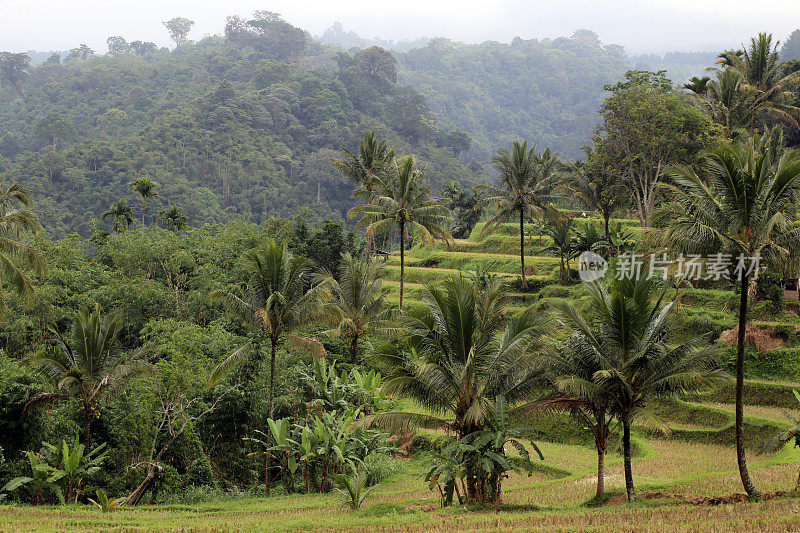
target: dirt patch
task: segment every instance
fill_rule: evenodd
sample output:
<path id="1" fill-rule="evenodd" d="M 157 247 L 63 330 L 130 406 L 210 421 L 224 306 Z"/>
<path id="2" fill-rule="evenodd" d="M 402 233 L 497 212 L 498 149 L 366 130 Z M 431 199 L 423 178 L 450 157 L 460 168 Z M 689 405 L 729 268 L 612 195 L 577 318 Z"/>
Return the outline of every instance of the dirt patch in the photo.
<path id="1" fill-rule="evenodd" d="M 438 266 L 439 264 L 439 260 L 437 259 L 428 259 L 423 262 L 422 266 L 425 268 L 434 268 Z"/>
<path id="2" fill-rule="evenodd" d="M 410 450 L 413 440 L 414 435 L 410 433 L 405 434 L 395 434 L 388 439 L 396 442 L 397 451 L 394 454 L 394 458 L 402 459 L 406 459 L 410 458 Z"/>
<path id="3" fill-rule="evenodd" d="M 439 506 L 429 505 L 424 505 L 410 504 L 403 507 L 404 511 L 416 511 L 416 510 L 424 512 L 431 512 L 439 509 Z"/>
<path id="4" fill-rule="evenodd" d="M 746 327 L 745 340 L 745 344 L 753 347 L 761 354 L 779 348 L 785 347 L 785 341 L 775 336 L 772 329 L 754 325 L 750 325 Z M 726 330 L 721 333 L 719 338 L 721 342 L 729 345 L 736 346 L 738 339 L 738 326 L 731 329 Z"/>
<path id="5" fill-rule="evenodd" d="M 661 499 L 678 500 L 692 505 L 701 506 L 713 506 L 749 502 L 749 498 L 746 494 L 736 493 L 726 496 L 705 496 L 668 493 L 660 491 L 648 491 L 638 495 L 638 499 L 646 500 Z M 624 494 L 616 494 L 602 505 L 619 505 L 627 503 L 627 496 Z M 761 500 L 770 500 L 783 497 L 791 493 L 788 491 L 779 491 L 775 492 L 766 492 L 762 494 Z"/>

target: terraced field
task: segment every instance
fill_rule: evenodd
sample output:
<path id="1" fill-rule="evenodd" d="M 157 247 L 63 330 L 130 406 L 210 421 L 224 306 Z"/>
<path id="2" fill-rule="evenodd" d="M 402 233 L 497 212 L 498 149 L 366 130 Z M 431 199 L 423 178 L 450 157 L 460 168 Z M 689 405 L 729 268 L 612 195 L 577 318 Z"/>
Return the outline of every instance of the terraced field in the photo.
<path id="1" fill-rule="evenodd" d="M 634 427 L 635 456 L 633 469 L 638 492 L 646 497 L 634 504 L 624 503 L 622 461 L 616 440 L 609 448 L 606 464 L 606 487 L 612 498 L 598 507 L 586 504 L 594 496 L 597 454 L 579 424 L 562 414 L 529 415 L 519 422 L 542 430 L 540 445 L 545 457 L 531 476 L 513 474 L 504 484 L 504 505 L 486 509 L 438 508 L 438 494 L 430 492 L 420 476 L 431 456 L 420 450 L 409 460 L 399 460 L 399 472 L 377 487 L 361 511 L 347 512 L 335 494 L 278 496 L 267 499 L 240 496 L 191 505 L 160 505 L 103 515 L 84 507 L 53 508 L 3 507 L 0 520 L 1 531 L 52 530 L 190 530 L 194 531 L 227 530 L 247 531 L 383 529 L 388 530 L 483 530 L 516 529 L 531 531 L 589 530 L 616 531 L 705 530 L 788 531 L 800 529 L 800 501 L 793 494 L 749 504 L 695 505 L 703 497 L 720 497 L 742 492 L 733 445 L 733 391 L 726 389 L 704 397 L 665 401 L 655 408 L 670 430 L 665 433 L 646 423 Z M 783 410 L 800 415 L 792 389 L 799 386 L 792 374 L 792 362 L 775 366 L 778 357 L 790 358 L 800 325 L 798 314 L 787 312 L 776 316 L 756 315 L 756 324 L 785 331 L 786 349 L 765 354 L 753 363 L 755 368 L 781 368 L 781 374 L 746 381 L 746 439 L 752 476 L 757 486 L 764 492 L 791 491 L 797 478 L 800 451 L 788 445 L 776 453 L 765 453 L 765 445 L 788 424 Z M 415 248 L 407 253 L 406 292 L 409 305 L 418 305 L 424 285 L 481 265 L 512 281 L 518 276 L 518 238 L 511 223 L 492 236 L 481 237 L 479 226 L 470 239 L 458 240 L 453 247 Z M 530 279 L 536 289 L 533 294 L 510 293 L 508 302 L 511 313 L 563 297 L 579 303 L 585 291 L 580 284 L 565 287 L 557 284 L 558 259 L 541 251 L 549 244 L 535 235 L 526 237 L 529 250 Z M 736 318 L 729 291 L 705 288 L 685 291 L 681 298 L 680 321 L 690 334 L 733 327 Z M 399 297 L 399 258 L 396 253 L 387 260 L 391 302 Z M 422 442 L 435 442 L 437 434 L 419 432 Z M 636 221 L 623 219 L 622 223 L 635 230 Z M 673 495 L 696 497 L 692 503 Z"/>

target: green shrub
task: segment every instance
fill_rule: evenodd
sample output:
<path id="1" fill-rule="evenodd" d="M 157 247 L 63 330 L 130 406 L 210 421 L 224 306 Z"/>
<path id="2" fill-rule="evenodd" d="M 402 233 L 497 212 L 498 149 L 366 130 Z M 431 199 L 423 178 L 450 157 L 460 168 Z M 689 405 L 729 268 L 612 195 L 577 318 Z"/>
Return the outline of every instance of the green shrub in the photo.
<path id="1" fill-rule="evenodd" d="M 215 481 L 213 471 L 208 456 L 203 455 L 193 461 L 187 470 L 183 481 L 185 486 L 213 486 Z"/>
<path id="2" fill-rule="evenodd" d="M 375 453 L 373 452 L 365 457 L 360 467 L 364 472 L 367 477 L 367 486 L 372 486 L 376 485 L 384 480 L 401 471 L 401 466 L 388 455 L 383 453 Z"/>
<path id="3" fill-rule="evenodd" d="M 410 450 L 411 453 L 416 453 L 422 451 L 440 452 L 454 441 L 452 437 L 425 432 L 414 435 L 411 445 Z"/>

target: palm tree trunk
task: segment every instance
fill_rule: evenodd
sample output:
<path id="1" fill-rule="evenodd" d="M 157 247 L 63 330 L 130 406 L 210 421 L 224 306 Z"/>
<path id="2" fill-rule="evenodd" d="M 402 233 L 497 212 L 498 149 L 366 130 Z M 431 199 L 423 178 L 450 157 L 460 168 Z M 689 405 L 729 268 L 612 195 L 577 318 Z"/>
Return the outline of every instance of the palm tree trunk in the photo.
<path id="1" fill-rule="evenodd" d="M 628 500 L 630 502 L 637 500 L 632 476 L 631 457 L 630 423 L 626 416 L 623 422 L 623 443 L 624 465 L 624 470 L 626 489 Z"/>
<path id="2" fill-rule="evenodd" d="M 90 448 L 91 438 L 91 416 L 92 414 L 90 406 L 88 404 L 84 404 L 85 419 L 84 424 L 84 435 L 83 442 L 86 453 L 88 453 Z"/>
<path id="3" fill-rule="evenodd" d="M 404 223 L 400 222 L 399 226 L 400 232 L 400 288 L 399 309 L 402 310 L 403 301 L 404 283 L 404 258 L 405 246 Z"/>
<path id="4" fill-rule="evenodd" d="M 271 341 L 270 381 L 270 389 L 268 410 L 270 419 L 274 418 L 274 399 L 275 385 L 276 359 L 277 339 L 273 337 Z M 271 475 L 270 471 L 271 467 L 271 455 L 268 451 L 266 455 L 265 464 L 265 487 L 266 495 L 269 496 L 271 488 Z"/>
<path id="5" fill-rule="evenodd" d="M 754 485 L 750 477 L 746 462 L 743 431 L 743 406 L 744 384 L 744 358 L 748 300 L 748 276 L 742 273 L 741 287 L 737 347 L 735 404 L 735 423 L 737 458 L 740 475 L 744 488 L 751 500 L 759 498 L 761 494 Z"/>
<path id="6" fill-rule="evenodd" d="M 358 364 L 358 335 L 354 335 L 353 339 L 351 341 L 350 351 L 351 353 L 351 361 L 354 365 Z"/>
<path id="7" fill-rule="evenodd" d="M 524 246 L 524 213 L 522 209 L 520 209 L 520 256 L 521 260 L 522 282 L 522 287 L 523 291 L 527 291 L 528 285 L 527 285 L 525 269 Z"/>
<path id="8" fill-rule="evenodd" d="M 604 492 L 604 461 L 605 451 L 602 447 L 598 446 L 597 449 L 598 458 L 597 477 L 597 483 L 596 494 L 595 498 L 599 499 L 603 496 Z"/>

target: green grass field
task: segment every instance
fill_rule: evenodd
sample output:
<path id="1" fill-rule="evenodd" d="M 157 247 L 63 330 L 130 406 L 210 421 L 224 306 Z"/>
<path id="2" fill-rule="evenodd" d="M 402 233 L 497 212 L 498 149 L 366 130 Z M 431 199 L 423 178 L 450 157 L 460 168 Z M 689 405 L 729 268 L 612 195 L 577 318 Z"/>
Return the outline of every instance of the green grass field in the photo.
<path id="1" fill-rule="evenodd" d="M 742 492 L 733 445 L 732 391 L 719 391 L 711 396 L 666 402 L 657 409 L 671 431 L 665 434 L 644 423 L 635 427 L 636 455 L 633 468 L 640 500 L 633 504 L 625 503 L 621 457 L 615 444 L 608 452 L 606 463 L 606 487 L 611 498 L 600 506 L 587 505 L 595 491 L 597 454 L 592 446 L 567 437 L 569 428 L 581 429 L 563 415 L 530 415 L 523 423 L 542 429 L 545 436 L 539 443 L 545 457 L 532 475 L 511 475 L 504 483 L 503 505 L 493 508 L 438 507 L 438 494 L 429 491 L 421 475 L 430 457 L 424 452 L 415 453 L 412 459 L 396 459 L 399 471 L 376 488 L 360 511 L 347 511 L 336 494 L 316 495 L 293 494 L 263 498 L 233 495 L 193 504 L 158 504 L 104 514 L 89 506 L 46 507 L 0 506 L 0 531 L 161 531 L 415 530 L 636 531 L 686 530 L 793 531 L 800 529 L 800 499 L 790 494 L 752 504 L 694 505 L 671 495 L 716 497 Z M 788 445 L 775 454 L 764 453 L 764 445 L 787 424 L 783 409 L 799 415 L 792 392 L 797 376 L 785 375 L 747 381 L 746 436 L 751 472 L 756 485 L 764 492 L 791 491 L 797 478 L 800 451 Z M 497 234 L 482 237 L 478 226 L 469 240 L 458 241 L 454 247 L 414 248 L 408 253 L 405 291 L 409 304 L 418 304 L 426 285 L 484 264 L 508 280 L 516 278 L 520 259 L 513 253 L 519 237 L 513 225 L 503 225 Z M 541 286 L 535 295 L 509 294 L 509 312 L 517 312 L 529 305 L 547 306 L 548 301 L 563 298 L 578 302 L 584 293 L 580 285 L 565 287 L 557 285 L 558 259 L 551 255 L 537 255 L 538 238 L 534 236 L 534 252 L 528 257 L 532 279 Z M 693 334 L 698 327 L 729 328 L 735 324 L 735 312 L 725 307 L 732 293 L 714 288 L 684 292 L 679 318 Z M 755 316 L 755 323 L 789 330 L 788 344 L 795 345 L 800 316 L 786 313 L 776 316 Z M 387 262 L 389 303 L 399 298 L 399 259 L 395 253 Z M 636 221 L 623 219 L 623 224 L 634 229 Z"/>

